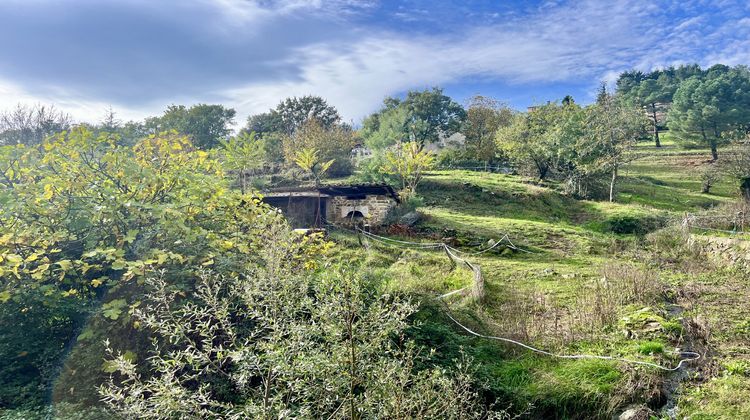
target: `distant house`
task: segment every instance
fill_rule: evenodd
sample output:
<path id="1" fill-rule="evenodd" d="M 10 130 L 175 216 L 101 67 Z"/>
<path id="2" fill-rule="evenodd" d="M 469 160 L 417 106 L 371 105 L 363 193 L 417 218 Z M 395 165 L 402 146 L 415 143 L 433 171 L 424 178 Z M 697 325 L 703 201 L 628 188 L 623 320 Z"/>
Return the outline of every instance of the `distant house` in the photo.
<path id="1" fill-rule="evenodd" d="M 399 200 L 397 193 L 388 185 L 348 185 L 346 186 L 335 186 L 277 189 L 264 193 L 262 201 L 281 210 L 294 228 L 312 228 L 323 227 L 328 223 L 343 225 L 367 224 L 374 225 L 379 225 L 383 223 L 389 211 L 398 204 Z"/>
<path id="2" fill-rule="evenodd" d="M 372 151 L 365 146 L 361 144 L 356 144 L 352 150 L 350 155 L 353 162 L 355 163 L 361 160 L 366 159 L 372 156 Z"/>

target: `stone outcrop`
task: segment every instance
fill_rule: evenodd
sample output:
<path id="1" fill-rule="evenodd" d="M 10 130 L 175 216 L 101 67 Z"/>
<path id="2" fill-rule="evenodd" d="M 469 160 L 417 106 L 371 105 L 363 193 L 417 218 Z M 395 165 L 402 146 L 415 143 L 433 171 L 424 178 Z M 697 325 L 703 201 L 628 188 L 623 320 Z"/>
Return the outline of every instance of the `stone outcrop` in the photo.
<path id="1" fill-rule="evenodd" d="M 697 235 L 691 235 L 691 240 L 694 244 L 699 245 L 702 251 L 715 262 L 719 264 L 731 264 L 746 269 L 750 270 L 750 240 L 735 238 L 718 237 Z"/>

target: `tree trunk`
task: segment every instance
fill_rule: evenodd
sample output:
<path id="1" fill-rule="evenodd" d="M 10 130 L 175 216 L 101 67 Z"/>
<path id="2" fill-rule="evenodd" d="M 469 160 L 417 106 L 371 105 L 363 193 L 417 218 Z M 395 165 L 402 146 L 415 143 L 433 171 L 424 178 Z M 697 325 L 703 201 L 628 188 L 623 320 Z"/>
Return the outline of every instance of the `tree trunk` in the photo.
<path id="1" fill-rule="evenodd" d="M 547 175 L 549 169 L 548 165 L 538 163 L 537 166 L 538 171 L 539 175 L 539 180 L 541 181 L 545 179 Z"/>
<path id="2" fill-rule="evenodd" d="M 659 148 L 661 147 L 658 129 L 658 121 L 656 111 L 656 105 L 657 104 L 653 103 L 651 105 L 652 113 L 653 131 L 653 135 L 655 143 L 655 147 Z"/>
<path id="3" fill-rule="evenodd" d="M 614 166 L 612 170 L 612 175 L 610 185 L 609 197 L 609 201 L 612 202 L 614 201 L 615 191 L 615 185 L 618 173 L 618 167 Z"/>
<path id="4" fill-rule="evenodd" d="M 710 146 L 712 158 L 713 161 L 716 161 L 718 158 L 717 143 L 716 138 L 712 138 L 710 141 Z"/>
<path id="5" fill-rule="evenodd" d="M 750 202 L 750 177 L 746 177 L 741 180 L 740 189 L 742 196 L 746 201 Z"/>

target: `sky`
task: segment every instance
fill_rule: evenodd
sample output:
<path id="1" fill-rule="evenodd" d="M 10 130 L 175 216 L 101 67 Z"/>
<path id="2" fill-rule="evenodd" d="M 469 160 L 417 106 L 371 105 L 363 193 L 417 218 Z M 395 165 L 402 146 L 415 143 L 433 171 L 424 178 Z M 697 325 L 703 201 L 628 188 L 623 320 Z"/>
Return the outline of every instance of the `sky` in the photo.
<path id="1" fill-rule="evenodd" d="M 77 121 L 98 122 L 110 106 L 122 121 L 160 114 L 169 104 L 219 103 L 237 110 L 237 126 L 249 115 L 266 111 L 287 96 L 320 95 L 339 110 L 345 120 L 358 124 L 366 115 L 378 109 L 385 96 L 399 96 L 410 90 L 438 86 L 462 104 L 475 94 L 489 95 L 518 109 L 571 95 L 579 102 L 591 101 L 600 82 L 612 83 L 620 72 L 631 69 L 648 70 L 686 63 L 711 64 L 750 64 L 750 2 L 744 0 L 575 0 L 569 1 L 451 0 L 0 0 L 0 111 L 19 104 L 51 104 L 71 114 Z"/>

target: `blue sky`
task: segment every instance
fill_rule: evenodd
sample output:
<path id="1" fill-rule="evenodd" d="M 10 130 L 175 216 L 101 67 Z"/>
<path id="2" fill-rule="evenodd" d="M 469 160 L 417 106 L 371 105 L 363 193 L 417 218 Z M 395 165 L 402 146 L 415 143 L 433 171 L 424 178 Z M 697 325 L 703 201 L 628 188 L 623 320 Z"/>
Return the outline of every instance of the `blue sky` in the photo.
<path id="1" fill-rule="evenodd" d="M 110 105 L 125 120 L 159 114 L 168 104 L 221 103 L 237 109 L 239 124 L 250 114 L 265 111 L 287 96 L 313 94 L 327 98 L 345 118 L 356 123 L 378 107 L 384 96 L 439 85 L 460 102 L 480 92 L 519 108 L 571 94 L 581 102 L 590 101 L 600 80 L 612 82 L 620 71 L 634 68 L 645 70 L 676 64 L 696 62 L 705 66 L 717 63 L 750 64 L 750 3 L 745 0 L 589 0 L 567 1 L 457 0 L 121 0 L 0 0 L 0 110 L 19 103 L 53 103 L 79 120 L 96 122 Z"/>

